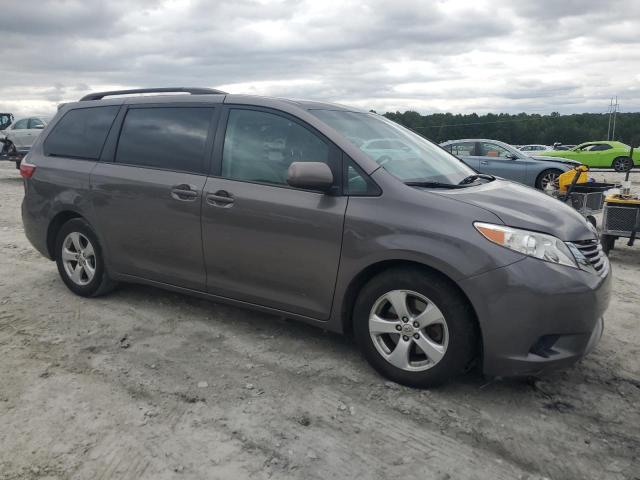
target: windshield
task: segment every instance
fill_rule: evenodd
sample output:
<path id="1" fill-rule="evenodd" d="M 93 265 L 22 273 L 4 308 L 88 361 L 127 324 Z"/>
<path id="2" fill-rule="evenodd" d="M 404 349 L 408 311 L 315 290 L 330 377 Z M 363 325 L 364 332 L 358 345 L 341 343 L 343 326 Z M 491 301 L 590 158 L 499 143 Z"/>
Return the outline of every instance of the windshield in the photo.
<path id="1" fill-rule="evenodd" d="M 329 110 L 310 110 L 314 115 L 342 134 L 357 147 L 390 173 L 405 182 L 436 182 L 456 185 L 475 172 L 461 161 L 429 141 L 405 128 L 376 114 Z"/>

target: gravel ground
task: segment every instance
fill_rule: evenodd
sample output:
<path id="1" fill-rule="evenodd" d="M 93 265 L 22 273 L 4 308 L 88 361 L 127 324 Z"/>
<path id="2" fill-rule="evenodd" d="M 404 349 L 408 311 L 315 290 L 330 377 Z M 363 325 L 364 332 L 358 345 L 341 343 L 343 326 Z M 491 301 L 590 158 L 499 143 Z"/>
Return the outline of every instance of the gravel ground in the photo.
<path id="1" fill-rule="evenodd" d="M 412 390 L 383 380 L 366 365 L 349 339 L 279 318 L 141 286 L 125 285 L 107 297 L 89 300 L 72 295 L 60 281 L 54 264 L 37 255 L 24 236 L 19 211 L 23 188 L 13 164 L 2 162 L 0 172 L 0 479 L 232 479 L 420 478 L 425 479 L 640 479 L 640 247 L 619 246 L 613 253 L 614 293 L 601 343 L 593 353 L 577 365 L 537 380 L 486 380 L 474 372 L 445 387 L 429 391 Z"/>

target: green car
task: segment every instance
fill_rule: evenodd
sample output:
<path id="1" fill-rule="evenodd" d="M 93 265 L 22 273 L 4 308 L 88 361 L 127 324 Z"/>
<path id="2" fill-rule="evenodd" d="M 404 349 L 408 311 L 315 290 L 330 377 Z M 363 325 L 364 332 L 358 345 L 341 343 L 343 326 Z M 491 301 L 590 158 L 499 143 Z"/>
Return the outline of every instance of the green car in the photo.
<path id="1" fill-rule="evenodd" d="M 578 161 L 590 167 L 601 168 L 613 168 L 619 172 L 627 171 L 632 165 L 632 161 L 629 155 L 631 147 L 621 142 L 613 141 L 594 141 L 580 144 L 569 150 L 544 152 L 544 156 L 560 157 Z M 640 166 L 640 147 L 633 154 L 633 166 Z"/>

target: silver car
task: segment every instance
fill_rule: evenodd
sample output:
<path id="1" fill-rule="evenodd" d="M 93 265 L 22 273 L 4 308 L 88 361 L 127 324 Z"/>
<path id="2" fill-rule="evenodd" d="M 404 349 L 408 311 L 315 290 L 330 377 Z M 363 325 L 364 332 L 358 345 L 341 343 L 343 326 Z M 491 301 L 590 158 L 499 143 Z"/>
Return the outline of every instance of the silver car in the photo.
<path id="1" fill-rule="evenodd" d="M 5 145 L 5 149 L 10 153 L 18 154 L 27 152 L 31 147 L 42 131 L 48 123 L 49 119 L 45 117 L 29 117 L 19 119 L 10 125 L 9 127 L 2 131 L 2 140 Z"/>
<path id="2" fill-rule="evenodd" d="M 442 147 L 462 160 L 468 165 L 479 172 L 497 176 L 543 190 L 551 185 L 556 186 L 559 175 L 581 164 L 579 162 L 562 158 L 549 157 L 527 154 L 504 142 L 486 139 L 462 139 L 441 143 Z"/>

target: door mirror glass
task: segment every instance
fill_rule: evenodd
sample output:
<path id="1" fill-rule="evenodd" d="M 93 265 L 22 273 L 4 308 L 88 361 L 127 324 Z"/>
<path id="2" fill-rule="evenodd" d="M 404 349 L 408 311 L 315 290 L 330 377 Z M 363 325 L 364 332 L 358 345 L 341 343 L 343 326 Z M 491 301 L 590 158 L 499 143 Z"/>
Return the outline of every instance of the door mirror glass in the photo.
<path id="1" fill-rule="evenodd" d="M 333 175 L 328 165 L 322 162 L 292 162 L 288 170 L 287 183 L 291 186 L 297 188 L 322 191 L 325 192 L 331 188 L 334 182 Z"/>

